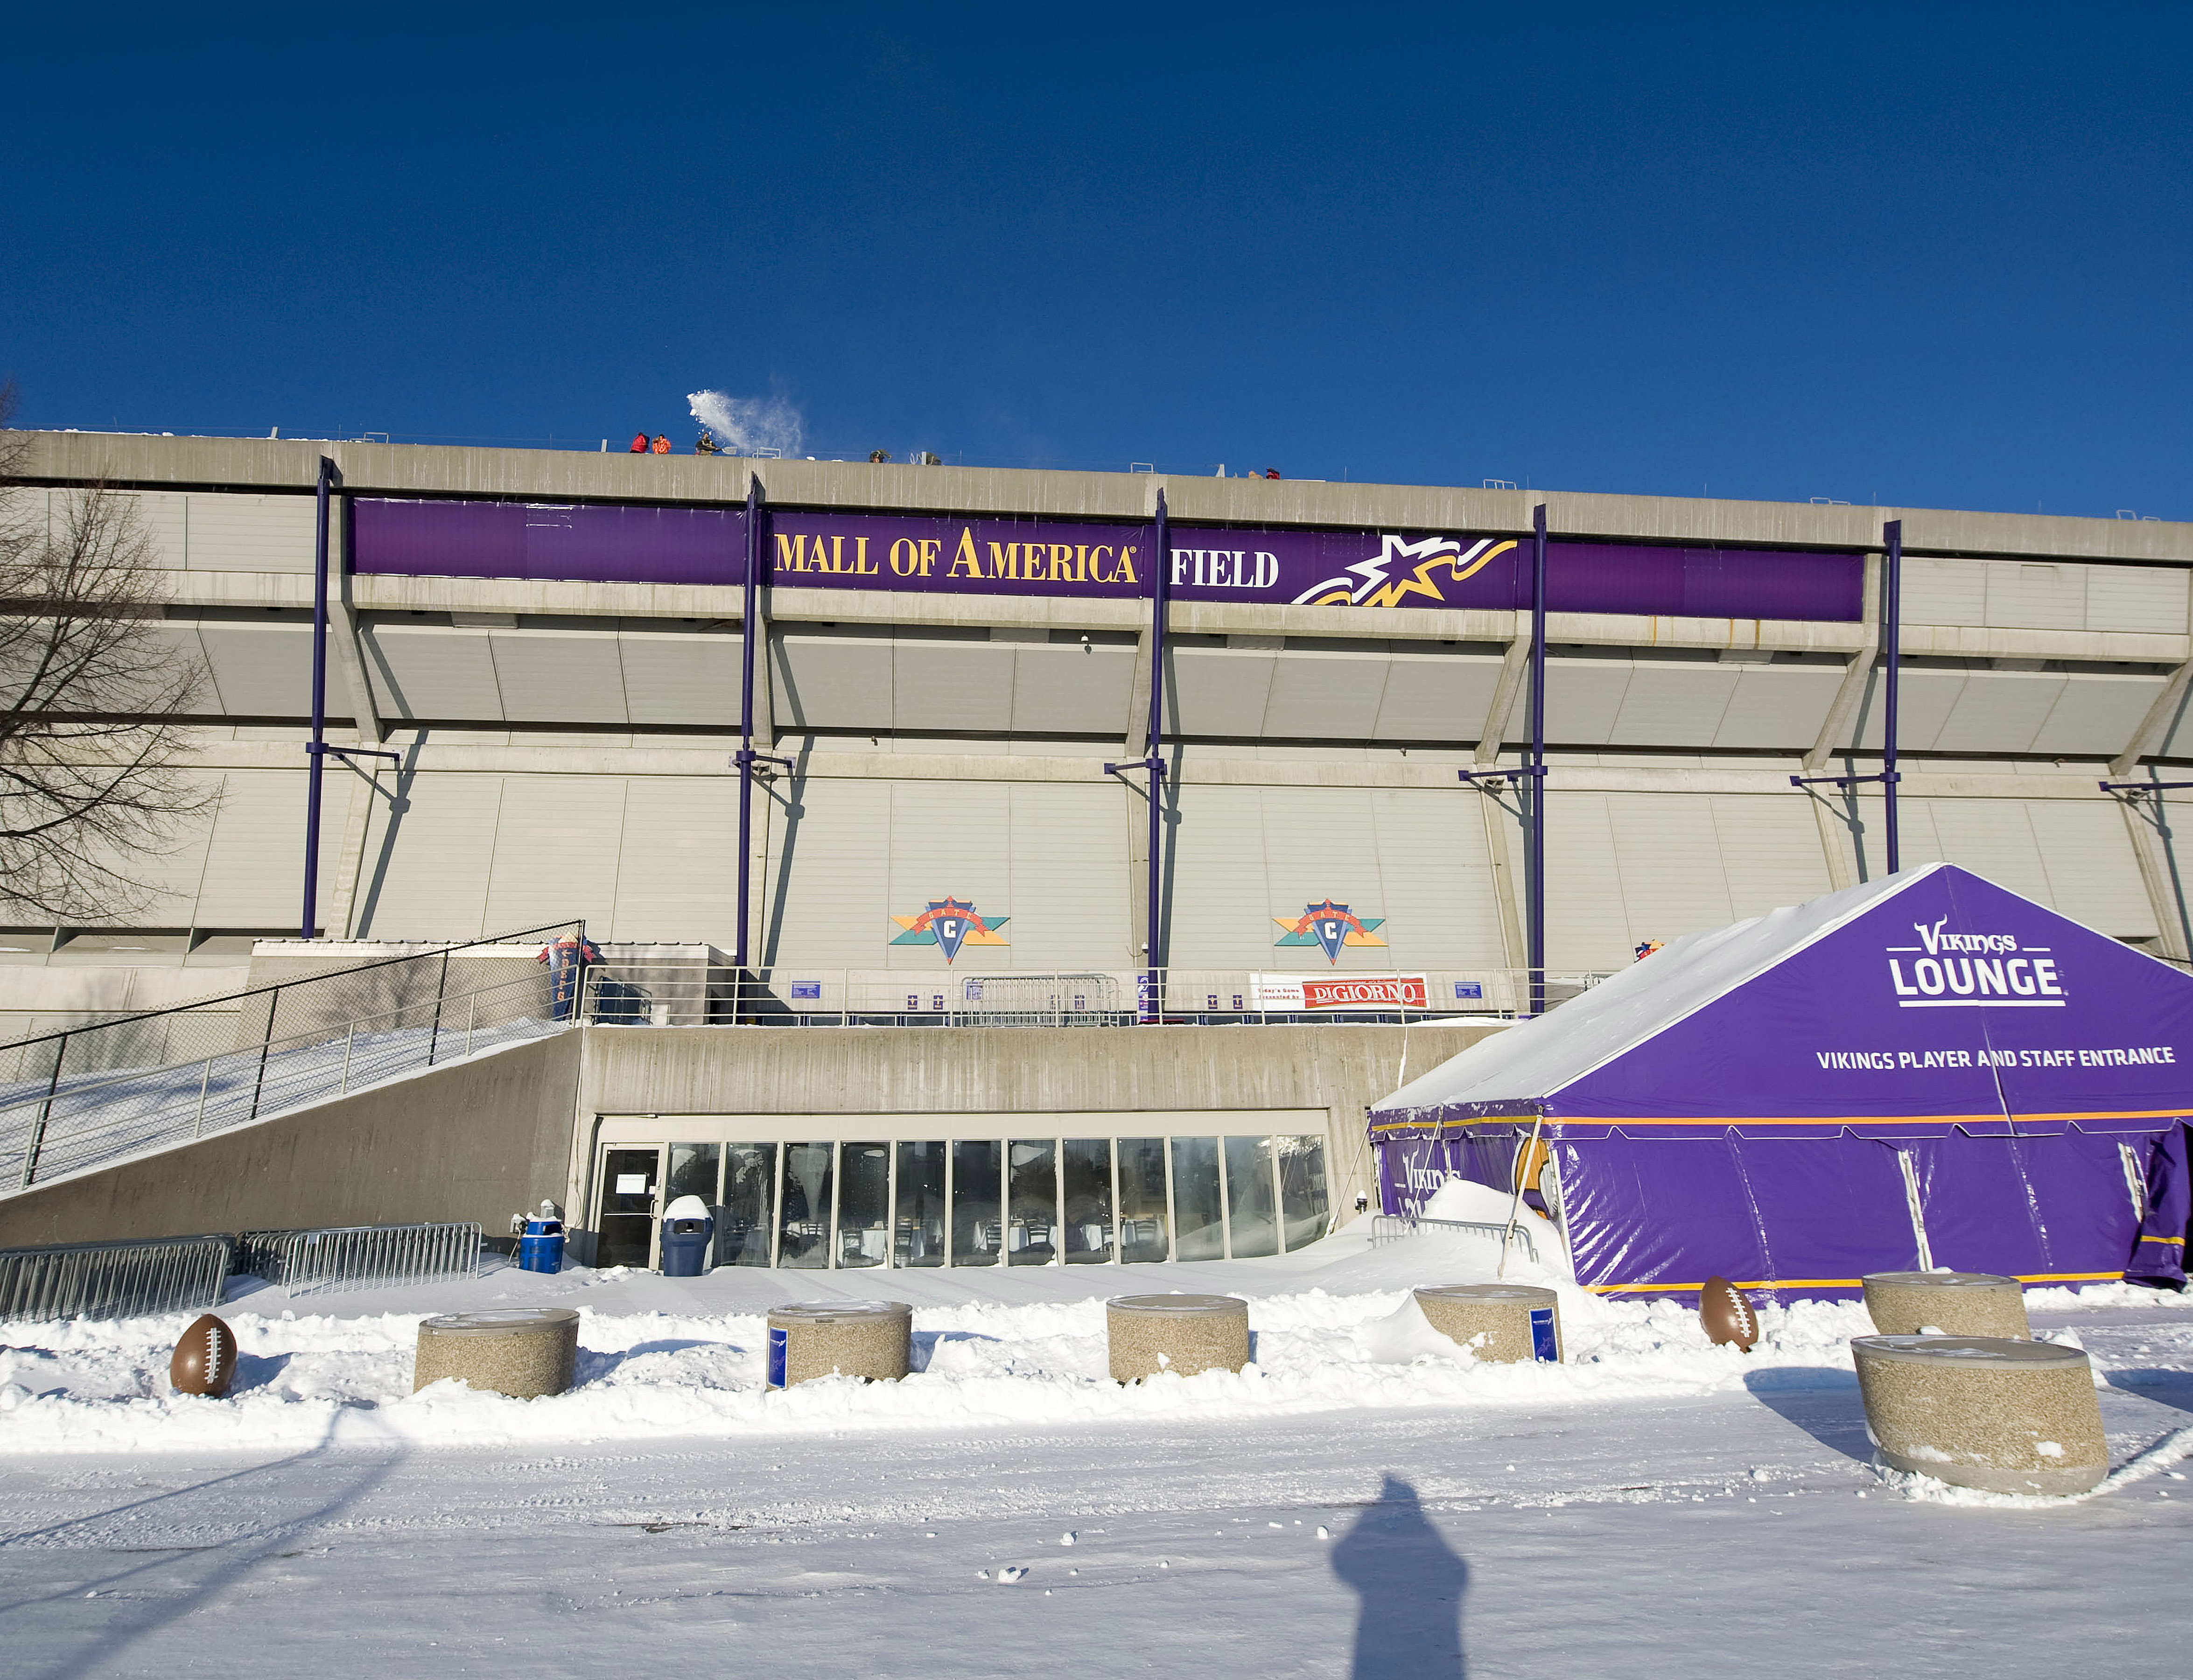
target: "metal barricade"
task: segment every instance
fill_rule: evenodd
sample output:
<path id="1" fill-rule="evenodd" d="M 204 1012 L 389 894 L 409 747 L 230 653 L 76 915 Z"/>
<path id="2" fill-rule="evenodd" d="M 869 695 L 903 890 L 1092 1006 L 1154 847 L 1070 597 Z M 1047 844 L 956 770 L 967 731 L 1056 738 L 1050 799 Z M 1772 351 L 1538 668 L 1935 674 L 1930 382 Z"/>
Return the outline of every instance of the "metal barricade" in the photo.
<path id="1" fill-rule="evenodd" d="M 0 1251 L 0 1320 L 48 1320 L 77 1317 L 103 1319 L 174 1311 L 209 1310 L 221 1302 L 232 1249 L 226 1235 L 203 1235 L 113 1243 L 63 1244 Z"/>
<path id="2" fill-rule="evenodd" d="M 1371 1243 L 1375 1249 L 1412 1236 L 1429 1232 L 1449 1232 L 1481 1237 L 1497 1243 L 1508 1236 L 1510 1227 L 1500 1223 L 1439 1220 L 1380 1214 L 1373 1216 Z M 1535 1264 L 1540 1257 L 1530 1230 L 1519 1220 L 1513 1228 L 1513 1237 L 1520 1241 L 1524 1253 Z"/>
<path id="3" fill-rule="evenodd" d="M 467 1279 L 478 1274 L 483 1228 L 475 1221 L 405 1225 L 249 1231 L 238 1237 L 238 1268 L 283 1288 L 293 1296 L 343 1289 L 386 1287 Z"/>

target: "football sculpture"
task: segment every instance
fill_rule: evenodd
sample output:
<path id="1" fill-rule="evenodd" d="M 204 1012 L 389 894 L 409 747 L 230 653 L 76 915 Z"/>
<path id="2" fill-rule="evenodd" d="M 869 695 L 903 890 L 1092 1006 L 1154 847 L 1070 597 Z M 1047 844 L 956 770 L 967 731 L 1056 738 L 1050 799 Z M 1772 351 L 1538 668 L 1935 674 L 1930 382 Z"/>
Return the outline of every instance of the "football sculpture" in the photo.
<path id="1" fill-rule="evenodd" d="M 193 1322 L 180 1339 L 172 1355 L 169 1370 L 172 1386 L 180 1393 L 224 1398 L 233 1378 L 237 1358 L 237 1340 L 232 1329 L 220 1317 L 206 1313 Z"/>
<path id="2" fill-rule="evenodd" d="M 1726 1277 L 1714 1276 L 1701 1289 L 1699 1308 L 1701 1321 L 1710 1341 L 1717 1345 L 1732 1345 L 1748 1352 L 1758 1340 L 1760 1328 L 1756 1315 L 1749 1301 Z"/>

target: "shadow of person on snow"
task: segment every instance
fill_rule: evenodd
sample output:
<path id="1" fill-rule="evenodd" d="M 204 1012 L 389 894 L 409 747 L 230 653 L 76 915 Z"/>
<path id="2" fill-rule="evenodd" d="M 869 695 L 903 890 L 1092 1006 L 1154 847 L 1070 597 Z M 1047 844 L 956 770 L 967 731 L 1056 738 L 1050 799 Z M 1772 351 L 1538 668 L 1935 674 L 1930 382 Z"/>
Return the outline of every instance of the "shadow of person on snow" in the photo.
<path id="1" fill-rule="evenodd" d="M 1826 1367 L 1766 1369 L 1747 1374 L 1744 1385 L 1755 1398 L 1833 1451 L 1866 1465 L 1874 1462 L 1874 1446 L 1866 1425 L 1862 1399 L 1854 1373 Z"/>
<path id="2" fill-rule="evenodd" d="M 1388 1473 L 1377 1503 L 1370 1506 L 1333 1548 L 1332 1566 L 1337 1575 L 1355 1591 L 1360 1600 L 1350 1671 L 1351 1680 L 1453 1680 L 1465 1672 L 1460 1633 L 1461 1605 L 1468 1579 L 1468 1563 L 1452 1550 L 1425 1517 L 1413 1486 Z"/>

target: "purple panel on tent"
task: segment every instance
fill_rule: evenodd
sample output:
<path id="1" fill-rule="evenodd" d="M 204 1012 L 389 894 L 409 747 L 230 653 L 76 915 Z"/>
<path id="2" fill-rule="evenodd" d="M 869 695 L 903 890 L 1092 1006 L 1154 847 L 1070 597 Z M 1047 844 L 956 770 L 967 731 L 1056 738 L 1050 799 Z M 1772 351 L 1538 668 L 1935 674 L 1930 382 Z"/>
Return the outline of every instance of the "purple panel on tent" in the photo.
<path id="1" fill-rule="evenodd" d="M 2128 1279 L 2162 1287 L 2182 1289 L 2185 1283 L 2185 1244 L 2193 1220 L 2193 1180 L 2189 1180 L 2189 1131 L 2184 1126 L 2174 1126 L 2152 1142 L 2144 1165 L 2145 1209 L 2132 1261 L 2126 1269 Z"/>
<path id="2" fill-rule="evenodd" d="M 1980 1139 L 1953 1137 L 1905 1144 L 1917 1170 L 1922 1211 L 1934 1264 L 2035 1279 L 2085 1280 L 2116 1276 L 2127 1265 L 2139 1222 L 2116 1137 L 2068 1134 L 2047 1137 Z"/>
<path id="3" fill-rule="evenodd" d="M 638 583 L 738 585 L 743 581 L 744 511 L 719 508 L 355 498 L 352 500 L 351 566 L 356 574 Z"/>
<path id="4" fill-rule="evenodd" d="M 2193 979 L 1967 872 L 1945 867 L 1930 871 L 1803 950 L 1550 1095 L 1549 1111 L 1624 1125 L 1668 1120 L 1756 1127 L 1778 1121 L 1954 1121 L 1975 1129 L 2019 1129 L 2071 1116 L 2084 1130 L 2156 1131 L 2160 1117 L 2193 1110 L 2193 1068 L 2178 1059 L 2181 1046 L 2193 1052 Z"/>

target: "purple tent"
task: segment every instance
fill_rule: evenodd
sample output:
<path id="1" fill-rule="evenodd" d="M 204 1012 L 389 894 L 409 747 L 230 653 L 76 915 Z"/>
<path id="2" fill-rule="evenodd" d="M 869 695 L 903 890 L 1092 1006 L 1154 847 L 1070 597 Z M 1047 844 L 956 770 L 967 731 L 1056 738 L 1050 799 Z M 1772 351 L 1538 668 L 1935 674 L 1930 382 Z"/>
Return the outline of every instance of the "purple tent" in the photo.
<path id="1" fill-rule="evenodd" d="M 2180 1284 L 2187 1212 L 2185 1124 L 2193 1116 L 2193 977 L 1955 866 L 1935 864 L 1677 941 L 1552 1012 L 1486 1039 L 1377 1104 L 1370 1118 L 1385 1211 L 1411 1214 L 1447 1173 L 1511 1191 L 1521 1163 L 1567 1239 L 1577 1283 L 1601 1293 L 1692 1291 L 1716 1272 L 1750 1289 L 1847 1296 L 1866 1272 L 1944 1266 L 2056 1283 L 2122 1278 Z"/>

